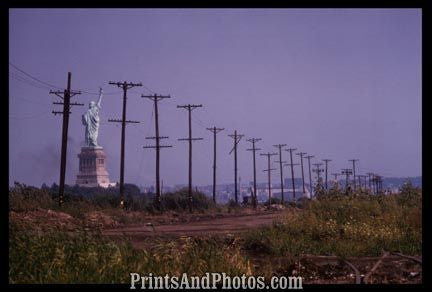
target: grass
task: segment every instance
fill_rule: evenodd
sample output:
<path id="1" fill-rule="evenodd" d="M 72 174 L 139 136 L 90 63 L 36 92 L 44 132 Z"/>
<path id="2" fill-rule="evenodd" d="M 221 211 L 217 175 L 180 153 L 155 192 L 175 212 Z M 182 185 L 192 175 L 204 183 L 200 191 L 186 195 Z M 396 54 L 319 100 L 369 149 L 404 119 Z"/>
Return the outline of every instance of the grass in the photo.
<path id="1" fill-rule="evenodd" d="M 117 215 L 120 203 L 118 192 L 109 189 L 105 190 L 101 188 L 93 188 L 93 193 L 84 193 L 84 195 L 79 194 L 81 189 L 74 187 L 75 193 L 71 193 L 65 192 L 64 203 L 61 208 L 58 206 L 57 193 L 51 189 L 45 188 L 40 189 L 17 183 L 9 192 L 9 203 L 10 209 L 16 212 L 20 212 L 31 211 L 39 209 L 49 209 L 67 213 L 76 218 L 83 219 L 85 213 L 93 211 L 99 211 L 103 210 Z M 149 214 L 156 214 L 168 211 L 183 212 L 189 211 L 189 202 L 187 189 L 182 189 L 178 191 L 165 193 L 161 198 L 161 202 L 160 207 L 156 207 L 153 199 L 153 195 L 141 194 L 126 194 L 125 201 L 125 211 L 140 211 Z M 204 193 L 192 191 L 192 208 L 194 212 L 205 212 L 209 210 L 221 211 L 222 206 L 216 204 L 208 197 Z"/>
<path id="2" fill-rule="evenodd" d="M 226 246 L 221 248 L 216 240 L 211 238 L 205 239 L 183 238 L 179 244 L 174 242 L 160 242 L 151 249 L 138 250 L 133 248 L 127 239 L 114 241 L 103 237 L 97 232 L 89 232 L 82 230 L 71 235 L 59 230 L 53 230 L 40 234 L 33 231 L 31 226 L 11 223 L 9 230 L 9 260 L 10 264 L 9 277 L 10 283 L 130 283 L 129 273 L 136 272 L 143 274 L 165 275 L 166 274 L 180 276 L 183 272 L 192 275 L 201 275 L 207 272 L 224 272 L 231 275 L 251 274 L 250 262 L 241 254 L 238 248 Z"/>
<path id="3" fill-rule="evenodd" d="M 350 256 L 379 256 L 383 250 L 397 251 L 410 255 L 418 255 L 422 253 L 422 214 L 422 197 L 421 190 L 408 186 L 403 188 L 401 194 L 385 196 L 373 196 L 357 193 L 348 196 L 335 192 L 327 196 L 320 196 L 318 200 L 302 202 L 301 209 L 288 207 L 283 218 L 272 225 L 253 229 L 227 240 L 216 237 L 197 238 L 183 237 L 175 241 L 157 239 L 150 247 L 142 249 L 134 249 L 127 238 L 113 240 L 102 236 L 96 229 L 90 232 L 84 229 L 71 233 L 54 227 L 47 231 L 38 231 L 36 224 L 11 221 L 9 227 L 9 279 L 11 283 L 129 283 L 130 279 L 129 272 L 145 274 L 163 275 L 167 274 L 179 276 L 184 272 L 190 275 L 201 275 L 207 272 L 224 272 L 230 275 L 252 274 L 273 275 L 280 267 L 272 263 L 271 259 L 282 258 L 293 261 L 296 256 L 303 254 Z M 14 188 L 9 194 L 11 210 L 21 212 L 36 209 L 56 209 L 56 203 L 48 193 L 32 189 Z M 86 211 L 103 210 L 106 214 L 115 209 L 109 209 L 109 198 L 104 200 L 99 198 L 97 203 L 84 199 L 73 201 L 63 211 L 78 216 Z M 171 196 L 162 205 L 164 209 L 186 210 L 186 193 L 179 193 Z M 213 203 L 198 198 L 196 202 L 203 201 L 201 205 L 195 206 L 198 210 L 219 209 Z M 251 264 L 257 257 L 265 259 L 258 270 Z"/>
<path id="4" fill-rule="evenodd" d="M 343 196 L 323 197 L 316 201 L 309 201 L 302 211 L 288 213 L 282 221 L 269 226 L 249 231 L 244 238 L 244 247 L 248 250 L 275 256 L 297 255 L 304 254 L 335 255 L 346 257 L 351 256 L 377 256 L 381 254 L 382 250 L 399 251 L 405 254 L 421 255 L 422 232 L 421 219 L 421 194 L 413 195 L 407 199 L 405 195 L 401 195 L 379 196 Z"/>

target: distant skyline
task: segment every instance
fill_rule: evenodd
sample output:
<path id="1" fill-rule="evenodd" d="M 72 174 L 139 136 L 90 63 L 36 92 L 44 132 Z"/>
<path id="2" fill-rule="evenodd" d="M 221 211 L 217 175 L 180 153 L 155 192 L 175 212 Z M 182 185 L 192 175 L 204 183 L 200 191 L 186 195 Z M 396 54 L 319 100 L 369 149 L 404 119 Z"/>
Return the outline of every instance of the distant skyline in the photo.
<path id="1" fill-rule="evenodd" d="M 66 87 L 67 71 L 72 72 L 72 89 L 85 91 L 72 100 L 84 103 L 85 107 L 73 107 L 70 121 L 66 183 L 74 185 L 78 168 L 78 154 L 84 142 L 84 127 L 81 123 L 81 116 L 97 96 L 98 86 L 103 87 L 105 94 L 102 103 L 99 142 L 105 149 L 111 181 L 119 181 L 120 126 L 107 122 L 108 118 L 121 118 L 121 94 L 118 88 L 108 85 L 109 81 L 142 82 L 145 86 L 132 89 L 128 94 L 127 118 L 142 123 L 127 125 L 125 182 L 140 185 L 154 184 L 155 150 L 141 148 L 154 142 L 144 137 L 154 135 L 153 104 L 140 96 L 151 93 L 170 94 L 172 98 L 159 102 L 160 134 L 170 138 L 162 141 L 174 147 L 161 150 L 161 177 L 166 185 L 187 184 L 187 143 L 176 140 L 187 136 L 187 111 L 175 107 L 181 104 L 193 103 L 204 105 L 193 112 L 193 136 L 205 138 L 193 144 L 193 184 L 208 185 L 212 183 L 213 135 L 204 128 L 215 126 L 225 128 L 218 136 L 218 184 L 233 183 L 234 160 L 230 152 L 233 140 L 227 136 L 235 130 L 245 135 L 239 145 L 238 154 L 239 176 L 244 184 L 252 180 L 252 156 L 247 138 L 258 137 L 264 139 L 256 145 L 265 152 L 278 150 L 271 145 L 282 143 L 315 156 L 313 163 L 324 158 L 333 159 L 329 164 L 329 174 L 353 165 L 347 159 L 359 158 L 357 173 L 374 172 L 386 177 L 422 176 L 421 74 L 422 38 L 421 9 L 9 9 L 9 62 L 38 79 L 61 88 Z M 61 116 L 54 116 L 50 111 L 61 109 L 52 101 L 60 101 L 48 90 L 57 89 L 32 79 L 9 65 L 9 180 L 35 185 L 58 183 L 60 162 Z M 266 182 L 266 158 L 257 156 L 258 182 Z M 279 170 L 272 172 L 272 183 L 279 183 Z M 300 167 L 295 167 L 296 177 L 301 177 Z M 287 166 L 284 170 L 286 179 L 291 177 Z M 289 152 L 284 152 L 283 160 L 289 161 Z"/>

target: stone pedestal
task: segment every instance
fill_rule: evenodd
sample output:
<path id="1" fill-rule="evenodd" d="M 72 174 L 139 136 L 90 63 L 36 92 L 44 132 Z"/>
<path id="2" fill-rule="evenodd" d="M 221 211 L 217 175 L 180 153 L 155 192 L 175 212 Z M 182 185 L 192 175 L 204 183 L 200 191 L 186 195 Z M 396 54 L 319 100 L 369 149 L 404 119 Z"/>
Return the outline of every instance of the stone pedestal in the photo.
<path id="1" fill-rule="evenodd" d="M 82 147 L 81 152 L 78 156 L 79 160 L 79 173 L 77 176 L 76 184 L 80 186 L 87 187 L 104 187 L 115 186 L 117 183 L 111 183 L 109 179 L 109 175 L 106 169 L 106 156 L 104 152 L 103 147 L 99 146 L 95 147 Z"/>

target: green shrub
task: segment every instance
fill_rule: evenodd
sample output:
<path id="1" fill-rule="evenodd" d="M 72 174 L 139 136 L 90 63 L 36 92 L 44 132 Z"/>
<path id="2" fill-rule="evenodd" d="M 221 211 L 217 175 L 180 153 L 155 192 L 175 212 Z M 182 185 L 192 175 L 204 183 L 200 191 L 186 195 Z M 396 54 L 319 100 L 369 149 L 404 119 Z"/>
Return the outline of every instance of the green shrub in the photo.
<path id="1" fill-rule="evenodd" d="M 162 210 L 166 210 L 181 211 L 189 210 L 189 204 L 188 189 L 182 189 L 178 191 L 173 193 L 168 193 L 164 194 L 161 198 L 161 206 Z M 202 211 L 217 207 L 216 206 L 212 199 L 208 197 L 204 194 L 200 192 L 192 192 L 192 209 L 195 210 Z"/>

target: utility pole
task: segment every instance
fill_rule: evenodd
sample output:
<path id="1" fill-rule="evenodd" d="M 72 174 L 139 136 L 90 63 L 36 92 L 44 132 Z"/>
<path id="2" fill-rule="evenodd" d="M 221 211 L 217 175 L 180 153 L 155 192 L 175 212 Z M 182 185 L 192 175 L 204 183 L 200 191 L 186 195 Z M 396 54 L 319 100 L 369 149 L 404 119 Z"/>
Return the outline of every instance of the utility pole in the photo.
<path id="1" fill-rule="evenodd" d="M 271 168 L 270 167 L 270 157 L 274 155 L 277 155 L 277 153 L 273 153 L 267 152 L 269 153 L 262 153 L 259 155 L 263 156 L 267 156 L 268 162 L 268 168 L 263 172 L 268 172 L 268 183 L 269 201 L 269 208 L 271 205 L 271 171 L 275 170 L 277 169 Z"/>
<path id="2" fill-rule="evenodd" d="M 189 143 L 189 179 L 188 186 L 189 206 L 189 211 L 192 212 L 192 141 L 201 140 L 203 140 L 203 138 L 192 138 L 192 128 L 191 119 L 192 121 L 191 114 L 192 110 L 196 108 L 202 107 L 201 103 L 200 105 L 186 104 L 188 105 L 178 105 L 177 108 L 183 108 L 187 110 L 188 110 L 188 117 L 189 133 L 189 137 L 187 138 L 182 138 L 177 140 L 182 141 L 188 141 Z"/>
<path id="3" fill-rule="evenodd" d="M 304 157 L 307 159 L 308 159 L 308 163 L 309 175 L 310 188 L 311 192 L 310 195 L 312 199 L 313 193 L 312 183 L 311 168 L 310 159 L 315 157 L 313 155 L 309 155 Z"/>
<path id="4" fill-rule="evenodd" d="M 255 143 L 263 139 L 259 138 L 250 138 L 252 139 L 248 139 L 247 141 L 252 143 L 252 147 L 251 149 L 247 149 L 247 151 L 252 151 L 253 155 L 253 169 L 254 187 L 254 194 L 252 199 L 254 208 L 256 209 L 257 205 L 257 196 L 256 175 L 256 151 L 261 150 L 260 148 L 256 148 L 255 145 Z"/>
<path id="5" fill-rule="evenodd" d="M 115 119 L 109 119 L 108 122 L 119 122 L 122 124 L 121 139 L 121 153 L 120 176 L 120 207 L 123 208 L 124 206 L 124 168 L 125 164 L 124 160 L 125 146 L 125 128 L 127 123 L 139 123 L 139 121 L 126 120 L 126 110 L 127 90 L 136 87 L 142 86 L 142 83 L 134 83 L 123 81 L 125 82 L 111 82 L 110 80 L 109 85 L 115 85 L 123 90 L 123 99 L 122 118 L 121 120 Z"/>
<path id="6" fill-rule="evenodd" d="M 346 169 L 342 169 L 342 175 L 345 175 L 346 177 L 346 183 L 345 188 L 347 191 L 349 179 L 349 175 L 353 174 L 352 170 L 350 169 L 344 168 Z"/>
<path id="7" fill-rule="evenodd" d="M 85 105 L 81 103 L 71 103 L 70 98 L 75 95 L 82 93 L 80 91 L 71 91 L 71 72 L 68 72 L 67 88 L 63 91 L 50 91 L 49 94 L 54 94 L 64 100 L 61 102 L 53 102 L 53 104 L 58 105 L 63 105 L 63 111 L 52 111 L 53 115 L 59 114 L 63 114 L 62 131 L 61 156 L 60 171 L 59 194 L 59 206 L 61 207 L 63 203 L 64 195 L 65 177 L 66 167 L 68 130 L 70 107 L 75 105 L 80 106 Z M 63 96 L 60 95 L 63 94 Z"/>
<path id="8" fill-rule="evenodd" d="M 208 130 L 212 132 L 213 134 L 213 143 L 213 154 L 214 152 L 213 159 L 213 200 L 215 204 L 216 202 L 216 141 L 217 133 L 218 133 L 223 130 L 224 130 L 224 128 L 220 128 L 214 127 L 212 128 L 205 128 Z"/>
<path id="9" fill-rule="evenodd" d="M 375 175 L 374 173 L 370 173 L 370 178 L 369 182 L 371 190 L 371 193 L 374 194 L 375 194 Z"/>
<path id="10" fill-rule="evenodd" d="M 376 195 L 377 194 L 381 193 L 382 189 L 382 177 L 380 175 L 374 174 L 373 178 L 374 186 L 376 191 Z"/>
<path id="11" fill-rule="evenodd" d="M 378 184 L 379 192 L 382 192 L 382 176 L 378 176 Z"/>
<path id="12" fill-rule="evenodd" d="M 332 173 L 333 177 L 334 175 L 334 179 L 336 182 L 339 175 L 339 173 Z"/>
<path id="13" fill-rule="evenodd" d="M 165 96 L 161 95 L 153 94 L 155 95 L 141 95 L 142 98 L 147 98 L 153 101 L 154 105 L 155 119 L 155 137 L 146 137 L 146 139 L 154 139 L 157 145 L 153 146 L 143 146 L 143 148 L 154 148 L 156 151 L 156 191 L 155 202 L 157 207 L 160 208 L 161 198 L 160 174 L 160 148 L 169 148 L 173 146 L 169 145 L 160 145 L 160 139 L 167 139 L 169 136 L 160 136 L 159 133 L 158 105 L 158 102 L 162 100 L 162 99 L 171 98 L 170 95 Z"/>
<path id="14" fill-rule="evenodd" d="M 369 189 L 372 193 L 371 177 L 372 179 L 373 173 L 370 172 L 365 174 L 368 176 L 368 183 Z"/>
<path id="15" fill-rule="evenodd" d="M 235 203 L 238 204 L 238 198 L 237 179 L 237 145 L 240 141 L 244 135 L 239 134 L 238 135 L 236 130 L 235 130 L 233 135 L 227 135 L 230 137 L 234 139 L 234 146 L 232 150 L 231 150 L 229 154 L 231 154 L 233 150 L 234 152 L 234 163 L 235 161 L 234 170 L 234 179 L 235 197 Z"/>
<path id="16" fill-rule="evenodd" d="M 338 184 L 338 175 L 341 175 L 338 173 L 332 173 L 332 174 L 334 177 L 335 184 L 334 182 L 335 185 Z"/>
<path id="17" fill-rule="evenodd" d="M 367 185 L 366 180 L 367 176 L 365 175 L 358 175 L 359 179 L 359 184 L 361 189 L 363 189 L 361 184 L 362 184 L 361 180 L 363 177 L 364 181 L 364 190 L 368 189 L 367 188 Z"/>
<path id="18" fill-rule="evenodd" d="M 284 203 L 284 192 L 283 175 L 283 168 L 282 164 L 285 163 L 286 163 L 286 161 L 282 161 L 282 148 L 286 146 L 286 144 L 278 144 L 276 145 L 272 145 L 277 148 L 278 148 L 279 152 L 279 161 L 275 161 L 278 163 L 279 163 L 280 172 L 281 188 L 281 200 L 282 206 Z"/>
<path id="19" fill-rule="evenodd" d="M 301 153 L 296 153 L 296 155 L 299 155 L 301 159 L 301 163 L 302 179 L 303 195 L 305 194 L 305 183 L 304 174 L 303 159 L 303 155 L 308 154 L 305 152 L 299 152 Z"/>
<path id="20" fill-rule="evenodd" d="M 372 176 L 372 189 L 374 194 L 377 194 L 378 193 L 377 182 L 377 176 L 378 175 L 374 174 Z"/>
<path id="21" fill-rule="evenodd" d="M 328 190 L 328 162 L 332 161 L 330 160 L 332 159 L 323 159 L 323 160 L 325 163 L 325 189 Z"/>
<path id="22" fill-rule="evenodd" d="M 362 184 L 362 178 L 367 176 L 361 175 L 356 175 L 356 176 L 358 180 L 358 185 L 360 190 L 361 190 L 363 189 Z"/>
<path id="23" fill-rule="evenodd" d="M 288 148 L 290 149 L 285 149 L 285 151 L 289 151 L 290 153 L 290 164 L 285 164 L 291 166 L 291 175 L 292 181 L 293 197 L 294 203 L 296 199 L 295 186 L 294 169 L 295 164 L 296 165 L 299 165 L 293 163 L 293 151 L 297 150 L 297 148 Z"/>
<path id="24" fill-rule="evenodd" d="M 161 180 L 161 197 L 163 194 L 163 180 Z"/>
<path id="25" fill-rule="evenodd" d="M 321 178 L 320 174 L 325 170 L 320 168 L 320 166 L 324 165 L 321 163 L 314 163 L 316 164 L 312 164 L 317 168 L 313 169 L 313 172 L 317 173 L 317 188 L 320 188 L 321 186 Z"/>
<path id="26" fill-rule="evenodd" d="M 353 170 L 352 168 L 353 173 L 354 185 L 354 191 L 356 188 L 356 177 L 355 166 L 355 162 L 359 161 L 359 159 L 350 159 L 349 162 L 350 160 L 353 164 Z"/>

